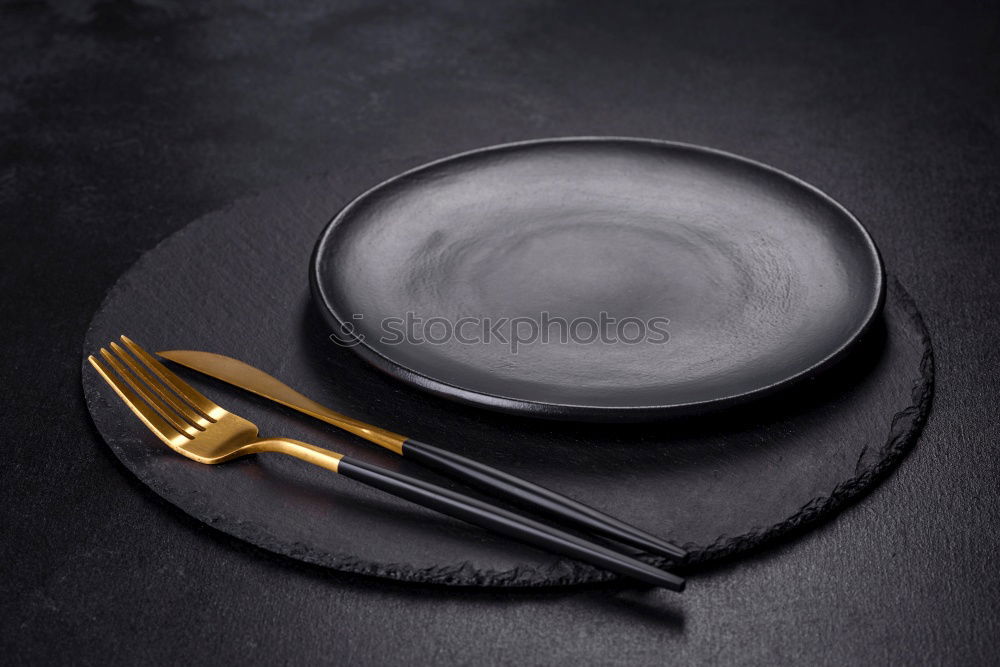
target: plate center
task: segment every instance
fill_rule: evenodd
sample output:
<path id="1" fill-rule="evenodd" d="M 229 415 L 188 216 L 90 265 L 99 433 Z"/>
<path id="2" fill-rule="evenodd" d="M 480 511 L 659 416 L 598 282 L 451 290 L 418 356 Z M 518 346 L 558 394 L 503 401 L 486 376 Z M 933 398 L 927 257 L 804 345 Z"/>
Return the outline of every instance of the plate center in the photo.
<path id="1" fill-rule="evenodd" d="M 538 318 L 544 314 L 561 319 L 598 318 L 602 313 L 613 318 L 666 318 L 699 329 L 720 315 L 712 306 L 711 291 L 722 288 L 742 293 L 751 287 L 740 279 L 745 274 L 720 240 L 707 237 L 684 225 L 663 220 L 651 225 L 629 219 L 587 220 L 584 211 L 571 222 L 538 221 L 511 233 L 492 235 L 456 252 L 454 276 L 474 277 L 473 281 L 443 282 L 456 286 L 451 296 L 464 309 L 481 315 Z M 447 271 L 436 278 L 447 278 Z"/>

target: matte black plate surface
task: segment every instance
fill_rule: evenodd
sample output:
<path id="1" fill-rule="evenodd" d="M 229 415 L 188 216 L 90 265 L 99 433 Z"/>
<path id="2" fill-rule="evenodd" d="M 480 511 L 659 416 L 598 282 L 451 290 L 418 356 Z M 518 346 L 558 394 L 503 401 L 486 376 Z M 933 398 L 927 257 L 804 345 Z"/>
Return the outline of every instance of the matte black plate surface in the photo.
<path id="1" fill-rule="evenodd" d="M 483 149 L 441 160 L 392 178 L 355 199 L 327 227 L 316 246 L 311 273 L 314 295 L 338 333 L 352 326 L 354 350 L 390 375 L 441 395 L 491 408 L 550 417 L 601 420 L 639 420 L 715 408 L 757 396 L 814 373 L 838 358 L 864 333 L 881 307 L 884 291 L 883 267 L 871 238 L 854 216 L 820 191 L 778 170 L 735 156 L 699 147 L 646 140 L 585 138 L 535 141 Z"/>

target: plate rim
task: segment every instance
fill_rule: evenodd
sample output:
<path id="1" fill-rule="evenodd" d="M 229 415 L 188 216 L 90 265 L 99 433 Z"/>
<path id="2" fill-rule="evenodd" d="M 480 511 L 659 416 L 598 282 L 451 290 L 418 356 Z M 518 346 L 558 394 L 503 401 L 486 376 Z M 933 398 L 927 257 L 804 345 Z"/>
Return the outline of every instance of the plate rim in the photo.
<path id="1" fill-rule="evenodd" d="M 309 260 L 310 291 L 316 305 L 329 326 L 345 332 L 347 324 L 323 288 L 320 276 L 319 261 L 336 229 L 361 202 L 399 181 L 444 164 L 487 153 L 538 145 L 576 143 L 614 143 L 656 146 L 725 158 L 768 172 L 804 189 L 831 206 L 860 232 L 868 258 L 873 262 L 875 270 L 874 292 L 870 294 L 868 308 L 859 325 L 844 337 L 844 342 L 822 359 L 795 374 L 752 390 L 705 400 L 654 405 L 608 406 L 547 402 L 506 396 L 473 390 L 437 379 L 397 362 L 360 339 L 349 348 L 374 367 L 394 378 L 446 399 L 502 412 L 554 419 L 612 422 L 621 421 L 646 421 L 661 417 L 685 416 L 718 410 L 762 398 L 801 382 L 836 363 L 870 330 L 882 309 L 886 296 L 886 274 L 882 256 L 869 231 L 853 213 L 822 190 L 798 177 L 770 165 L 731 152 L 690 143 L 641 137 L 587 135 L 532 139 L 491 145 L 449 155 L 411 168 L 382 181 L 355 196 L 325 225 L 315 244 Z"/>

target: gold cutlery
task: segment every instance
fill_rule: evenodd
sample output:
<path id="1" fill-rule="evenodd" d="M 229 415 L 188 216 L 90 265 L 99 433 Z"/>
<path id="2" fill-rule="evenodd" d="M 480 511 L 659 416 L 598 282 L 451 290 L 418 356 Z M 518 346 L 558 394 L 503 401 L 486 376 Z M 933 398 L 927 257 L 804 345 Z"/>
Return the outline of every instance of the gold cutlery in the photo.
<path id="1" fill-rule="evenodd" d="M 185 350 L 158 351 L 161 357 L 296 410 L 352 433 L 405 457 L 501 499 L 575 527 L 675 560 L 684 559 L 686 552 L 674 544 L 564 495 L 466 457 L 360 421 L 334 411 L 303 395 L 267 373 L 236 359 L 208 352 Z"/>
<path id="2" fill-rule="evenodd" d="M 114 341 L 99 351 L 104 363 L 91 354 L 88 361 L 131 410 L 159 439 L 179 454 L 201 463 L 216 464 L 255 453 L 279 453 L 292 456 L 421 505 L 494 531 L 644 582 L 678 591 L 684 588 L 684 579 L 588 540 L 468 496 L 307 443 L 286 438 L 261 438 L 255 424 L 225 410 L 191 387 L 129 338 L 121 336 L 123 346 Z"/>

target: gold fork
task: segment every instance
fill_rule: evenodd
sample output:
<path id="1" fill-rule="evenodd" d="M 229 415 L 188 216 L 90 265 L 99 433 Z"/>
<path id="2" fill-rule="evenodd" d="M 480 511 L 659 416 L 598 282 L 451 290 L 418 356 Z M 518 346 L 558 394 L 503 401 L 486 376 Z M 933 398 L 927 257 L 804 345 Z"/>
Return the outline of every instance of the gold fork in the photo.
<path id="1" fill-rule="evenodd" d="M 91 354 L 89 362 L 125 403 L 160 440 L 185 457 L 207 464 L 217 464 L 250 454 L 269 452 L 290 455 L 424 506 L 494 531 L 647 583 L 679 591 L 684 589 L 684 579 L 596 543 L 472 497 L 303 442 L 286 438 L 260 438 L 257 427 L 249 421 L 227 411 L 198 392 L 126 336 L 120 336 L 124 347 L 114 342 L 99 351 L 104 363 Z"/>

